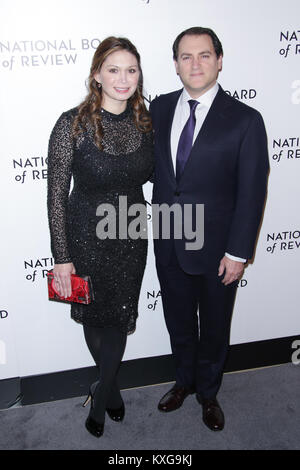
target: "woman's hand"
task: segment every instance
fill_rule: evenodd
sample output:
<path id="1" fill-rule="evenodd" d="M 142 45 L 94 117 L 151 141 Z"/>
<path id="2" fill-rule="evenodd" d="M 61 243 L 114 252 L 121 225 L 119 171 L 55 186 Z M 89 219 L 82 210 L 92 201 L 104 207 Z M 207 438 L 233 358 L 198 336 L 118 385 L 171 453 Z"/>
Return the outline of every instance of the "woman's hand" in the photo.
<path id="1" fill-rule="evenodd" d="M 75 267 L 74 267 L 73 263 L 66 263 L 62 264 L 55 264 L 53 269 L 55 286 L 60 296 L 67 298 L 71 296 L 72 291 L 71 284 L 71 275 L 76 273 Z"/>

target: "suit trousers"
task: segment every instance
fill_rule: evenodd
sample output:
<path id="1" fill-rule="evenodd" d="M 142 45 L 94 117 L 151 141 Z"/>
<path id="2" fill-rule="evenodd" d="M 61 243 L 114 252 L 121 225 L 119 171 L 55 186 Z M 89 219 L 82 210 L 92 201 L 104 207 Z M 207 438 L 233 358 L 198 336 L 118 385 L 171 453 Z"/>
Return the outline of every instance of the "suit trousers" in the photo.
<path id="1" fill-rule="evenodd" d="M 217 272 L 192 275 L 183 271 L 178 262 L 174 248 L 169 266 L 163 266 L 156 260 L 157 271 L 161 289 L 162 300 L 166 324 L 170 337 L 171 348 L 175 362 L 176 376 L 176 385 L 196 391 L 200 398 L 205 399 L 215 398 L 220 387 L 226 358 L 229 346 L 231 320 L 238 281 L 234 282 L 227 286 L 223 284 Z"/>

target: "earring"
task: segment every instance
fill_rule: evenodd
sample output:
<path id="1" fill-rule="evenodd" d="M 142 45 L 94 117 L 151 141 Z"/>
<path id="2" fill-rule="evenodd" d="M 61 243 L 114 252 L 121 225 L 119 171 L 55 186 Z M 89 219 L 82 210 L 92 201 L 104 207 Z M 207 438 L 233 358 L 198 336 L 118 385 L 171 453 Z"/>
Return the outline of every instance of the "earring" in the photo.
<path id="1" fill-rule="evenodd" d="M 102 86 L 102 84 L 98 82 L 97 83 L 97 87 L 100 89 Z"/>

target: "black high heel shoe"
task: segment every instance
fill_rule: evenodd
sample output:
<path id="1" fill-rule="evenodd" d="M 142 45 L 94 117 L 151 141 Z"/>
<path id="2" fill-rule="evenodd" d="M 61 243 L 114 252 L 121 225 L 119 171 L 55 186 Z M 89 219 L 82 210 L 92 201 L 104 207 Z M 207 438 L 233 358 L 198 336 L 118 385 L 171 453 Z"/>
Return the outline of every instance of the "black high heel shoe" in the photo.
<path id="1" fill-rule="evenodd" d="M 86 407 L 89 403 L 92 399 L 93 401 L 95 391 L 97 386 L 99 383 L 99 381 L 97 381 L 90 386 L 89 393 L 86 399 L 82 405 L 84 407 Z"/>
<path id="2" fill-rule="evenodd" d="M 104 431 L 104 421 L 103 423 L 99 423 L 96 421 L 89 415 L 85 423 L 86 429 L 94 436 L 98 438 L 102 436 Z M 94 407 L 94 395 L 98 382 L 97 382 L 93 384 L 92 384 L 90 388 L 89 394 L 82 406 L 86 407 L 90 401 L 91 403 L 91 411 Z"/>
<path id="3" fill-rule="evenodd" d="M 116 409 L 108 408 L 106 408 L 106 410 L 110 418 L 114 421 L 119 422 L 123 421 L 125 413 L 125 407 L 123 402 L 121 406 L 121 407 Z"/>
<path id="4" fill-rule="evenodd" d="M 94 436 L 98 438 L 99 438 L 103 435 L 104 429 L 104 423 L 99 423 L 89 416 L 86 421 L 85 424 L 87 430 Z"/>
<path id="5" fill-rule="evenodd" d="M 115 409 L 113 408 L 106 408 L 106 410 L 109 416 L 112 420 L 116 422 L 120 422 L 123 421 L 125 413 L 125 407 L 123 402 L 121 406 L 121 407 Z M 93 398 L 96 388 L 99 382 L 95 382 L 95 383 L 91 385 L 89 393 L 85 401 L 82 406 L 86 407 Z"/>

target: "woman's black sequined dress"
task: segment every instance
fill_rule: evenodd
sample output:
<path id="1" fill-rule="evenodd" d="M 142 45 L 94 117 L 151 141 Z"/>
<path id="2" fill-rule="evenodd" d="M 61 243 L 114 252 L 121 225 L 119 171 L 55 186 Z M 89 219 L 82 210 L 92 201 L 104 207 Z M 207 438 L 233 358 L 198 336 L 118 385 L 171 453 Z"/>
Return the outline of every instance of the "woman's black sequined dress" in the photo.
<path id="1" fill-rule="evenodd" d="M 119 326 L 131 333 L 135 327 L 139 295 L 147 256 L 147 238 L 132 239 L 128 237 L 123 239 L 118 238 L 119 229 L 119 196 L 123 196 L 121 208 L 126 200 L 128 208 L 133 204 L 142 204 L 146 214 L 146 208 L 142 189 L 142 185 L 150 178 L 153 168 L 152 133 L 144 134 L 139 131 L 134 124 L 131 110 L 128 106 L 125 111 L 117 116 L 102 109 L 103 142 L 103 151 L 99 150 L 94 143 L 91 129 L 81 135 L 74 141 L 70 127 L 77 112 L 76 108 L 62 114 L 52 132 L 49 143 L 48 166 L 48 212 L 52 252 L 56 264 L 73 262 L 77 275 L 91 275 L 95 295 L 95 299 L 90 305 L 72 304 L 71 315 L 74 320 L 85 325 L 100 327 Z M 116 231 L 117 239 L 99 239 L 96 233 L 96 227 L 101 218 L 95 214 L 99 204 L 111 204 L 115 209 L 117 226 Z M 69 195 L 71 176 L 73 176 L 74 184 L 71 194 Z M 128 223 L 139 215 L 139 213 L 128 219 Z"/>

